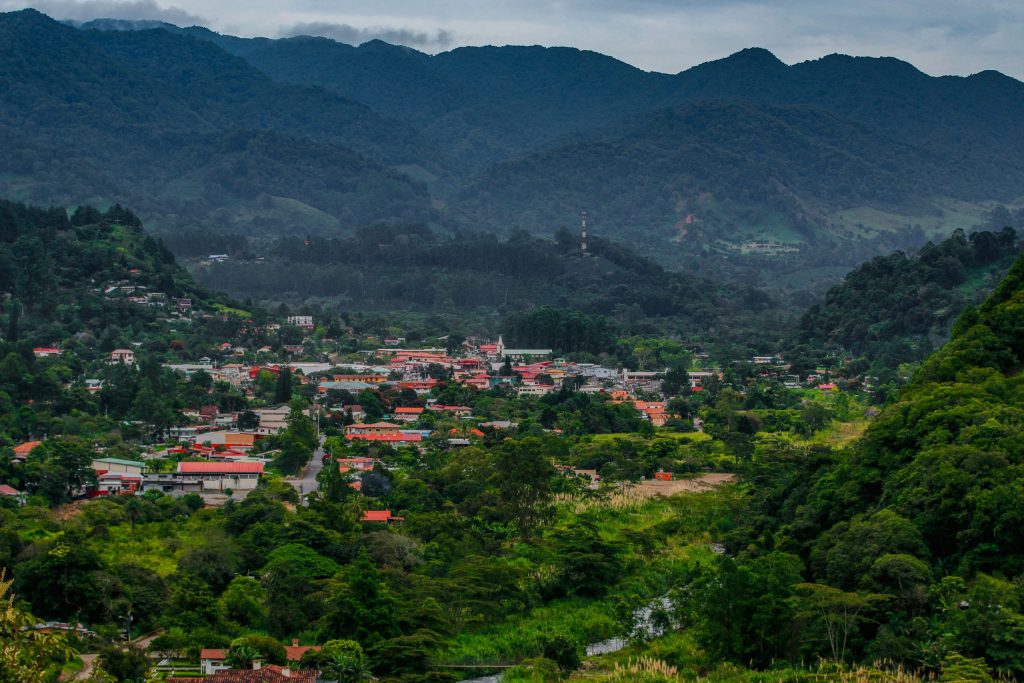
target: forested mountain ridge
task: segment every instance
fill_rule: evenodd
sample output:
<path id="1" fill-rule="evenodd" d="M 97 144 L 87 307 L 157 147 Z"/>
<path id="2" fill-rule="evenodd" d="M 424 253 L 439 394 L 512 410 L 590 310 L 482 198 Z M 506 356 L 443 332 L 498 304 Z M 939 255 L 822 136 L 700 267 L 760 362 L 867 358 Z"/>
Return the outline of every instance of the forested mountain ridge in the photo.
<path id="1" fill-rule="evenodd" d="M 969 305 L 979 303 L 1001 279 L 1020 252 L 1015 229 L 1008 226 L 999 231 L 980 231 L 966 236 L 962 231 L 937 244 L 929 243 L 916 254 L 895 253 L 869 261 L 848 274 L 842 282 L 830 289 L 822 302 L 811 307 L 800 319 L 798 341 L 816 349 L 830 348 L 844 354 L 853 354 L 863 360 L 850 367 L 876 375 L 892 375 L 898 365 L 921 360 L 947 339 L 954 321 Z M 1019 223 L 1024 227 L 1024 211 Z"/>
<path id="2" fill-rule="evenodd" d="M 403 164 L 443 173 L 438 157 L 416 132 L 343 97 L 311 87 L 278 85 L 245 62 L 206 42 L 160 30 L 133 32 L 82 31 L 60 24 L 32 10 L 0 14 L 0 137 L 6 150 L 1 161 L 4 194 L 21 199 L 64 204 L 119 201 L 136 206 L 154 229 L 172 229 L 182 225 L 280 231 L 296 225 L 313 230 L 350 228 L 378 219 L 426 219 L 433 214 L 425 187 L 384 166 Z"/>
<path id="3" fill-rule="evenodd" d="M 671 75 L 641 70 L 607 56 L 583 50 L 534 46 L 462 47 L 433 56 L 376 40 L 356 47 L 308 36 L 276 40 L 232 38 L 195 27 L 183 30 L 216 42 L 279 80 L 318 85 L 346 95 L 382 111 L 388 111 L 434 136 L 451 136 L 451 140 L 486 139 L 506 156 L 566 135 L 621 121 L 628 116 L 691 102 L 717 100 L 738 100 L 769 105 L 802 105 L 821 109 L 887 134 L 905 136 L 908 142 L 943 149 L 963 146 L 965 134 L 974 145 L 966 150 L 974 162 L 984 158 L 984 148 L 1019 169 L 1020 163 L 1009 149 L 1000 149 L 1008 140 L 1014 150 L 1022 143 L 1009 136 L 1024 98 L 1024 85 L 993 71 L 968 77 L 931 77 L 894 58 L 858 58 L 836 55 L 788 66 L 766 50 L 754 48 Z M 988 172 L 985 181 L 1004 182 L 998 175 Z"/>
<path id="4" fill-rule="evenodd" d="M 1019 257 L 1004 280 L 978 309 L 970 309 L 957 321 L 952 340 L 927 360 L 906 389 L 878 415 L 861 439 L 838 451 L 765 444 L 748 472 L 753 513 L 729 543 L 739 556 L 719 563 L 727 576 L 794 561 L 805 582 L 796 586 L 769 588 L 759 595 L 754 620 L 729 612 L 745 605 L 741 597 L 729 605 L 714 605 L 722 595 L 723 581 L 705 582 L 692 594 L 706 616 L 730 624 L 717 632 L 722 651 L 771 658 L 787 650 L 785 628 L 777 635 L 756 634 L 751 624 L 770 615 L 774 599 L 789 596 L 789 610 L 809 604 L 836 627 L 844 649 L 854 660 L 892 660 L 913 668 L 935 669 L 950 653 L 984 658 L 992 669 L 1014 677 L 1024 672 L 1024 635 L 1020 577 L 1024 569 L 1024 541 L 1020 502 L 1024 489 L 1024 376 L 1020 372 L 1024 358 L 1024 259 Z M 861 619 L 832 618 L 843 610 L 856 610 Z"/>
<path id="5" fill-rule="evenodd" d="M 733 342 L 775 348 L 790 318 L 779 311 L 778 303 L 758 289 L 671 271 L 617 243 L 592 237 L 587 254 L 581 254 L 577 236 L 562 231 L 553 242 L 518 231 L 505 240 L 489 232 L 437 234 L 424 225 L 367 226 L 351 238 L 298 239 L 286 238 L 250 247 L 240 237 L 223 244 L 234 255 L 226 262 L 191 261 L 197 282 L 235 295 L 293 304 L 304 301 L 324 302 L 343 310 L 444 312 L 469 316 L 507 315 L 541 306 L 574 310 L 584 314 L 586 325 L 601 329 L 582 346 L 558 346 L 561 350 L 595 352 L 614 344 L 613 331 L 626 336 L 659 329 L 682 335 L 697 344 Z M 199 235 L 184 234 L 169 239 L 171 248 L 194 257 L 204 257 L 206 241 Z"/>
<path id="6" fill-rule="evenodd" d="M 659 245 L 674 239 L 684 248 L 698 252 L 719 239 L 735 244 L 762 239 L 783 225 L 792 237 L 785 242 L 827 243 L 853 236 L 837 226 L 822 228 L 832 202 L 857 205 L 872 201 L 913 202 L 928 192 L 929 179 L 905 166 L 924 166 L 935 161 L 926 153 L 820 110 L 803 107 L 764 107 L 741 102 L 714 101 L 689 104 L 643 116 L 628 125 L 602 129 L 602 136 L 543 151 L 494 166 L 460 194 L 461 206 L 475 214 L 487 213 L 506 223 L 536 231 L 555 224 L 575 206 L 586 205 L 605 231 L 612 222 L 621 238 L 641 238 Z"/>
<path id="7" fill-rule="evenodd" d="M 788 67 L 765 50 L 752 49 L 672 75 L 645 72 L 604 55 L 567 48 L 517 47 L 460 48 L 433 56 L 375 40 L 355 48 L 322 38 L 249 39 L 144 22 L 96 21 L 75 29 L 29 11 L 0 16 L 5 43 L 3 73 L 13 88 L 0 94 L 0 139 L 8 151 L 0 167 L 0 193 L 41 203 L 130 203 L 157 233 L 195 227 L 227 233 L 344 235 L 372 223 L 428 223 L 435 227 L 508 234 L 519 228 L 546 235 L 573 224 L 580 208 L 589 209 L 594 232 L 625 243 L 666 266 L 768 287 L 787 299 L 821 292 L 823 282 L 870 258 L 980 224 L 994 200 L 1016 206 L 1024 177 L 1024 143 L 1015 117 L 1024 107 L 1024 84 L 989 71 L 969 77 L 931 77 L 898 60 L 832 56 Z M 72 92 L 73 104 L 50 95 L 58 90 Z"/>

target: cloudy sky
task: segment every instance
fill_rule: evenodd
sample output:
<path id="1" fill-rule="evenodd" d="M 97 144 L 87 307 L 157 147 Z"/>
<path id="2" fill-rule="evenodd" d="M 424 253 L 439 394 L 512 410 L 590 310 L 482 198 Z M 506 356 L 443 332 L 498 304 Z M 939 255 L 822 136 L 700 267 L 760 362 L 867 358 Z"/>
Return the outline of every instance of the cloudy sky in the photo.
<path id="1" fill-rule="evenodd" d="M 1024 79 L 1024 0 L 661 0 L 253 0 L 0 0 L 3 11 L 32 6 L 56 18 L 85 20 L 94 18 L 159 19 L 182 25 L 201 24 L 223 33 L 247 36 L 323 35 L 353 44 L 377 37 L 433 53 L 462 45 L 515 44 L 567 45 L 606 53 L 644 69 L 674 73 L 705 61 L 722 57 L 745 47 L 764 46 L 789 64 L 835 52 L 859 55 L 894 56 L 911 62 L 929 74 L 966 74 L 990 68 Z"/>

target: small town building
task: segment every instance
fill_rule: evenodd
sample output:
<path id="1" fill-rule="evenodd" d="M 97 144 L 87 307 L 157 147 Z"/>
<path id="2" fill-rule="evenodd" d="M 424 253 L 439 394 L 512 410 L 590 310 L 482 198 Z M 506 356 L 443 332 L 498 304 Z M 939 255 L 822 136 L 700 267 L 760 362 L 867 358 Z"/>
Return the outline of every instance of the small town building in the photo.
<path id="1" fill-rule="evenodd" d="M 404 517 L 393 516 L 390 510 L 382 510 L 378 511 L 368 510 L 363 513 L 360 521 L 365 522 L 379 522 L 387 524 L 396 521 L 404 521 Z"/>
<path id="2" fill-rule="evenodd" d="M 129 349 L 122 349 L 114 349 L 110 355 L 110 362 L 114 364 L 134 365 L 135 361 L 135 354 L 133 350 Z"/>
<path id="3" fill-rule="evenodd" d="M 202 481 L 203 491 L 215 491 L 222 492 L 226 489 L 241 490 L 248 491 L 256 488 L 258 481 L 264 470 L 264 463 L 256 461 L 230 461 L 226 462 L 178 462 L 177 471 L 187 479 Z"/>
<path id="4" fill-rule="evenodd" d="M 99 458 L 92 461 L 92 469 L 98 473 L 130 474 L 135 475 L 141 475 L 146 468 L 145 462 L 114 458 Z"/>
<path id="5" fill-rule="evenodd" d="M 16 446 L 12 449 L 13 451 L 12 462 L 24 462 L 35 448 L 41 445 L 43 441 L 27 441 Z"/>
<path id="6" fill-rule="evenodd" d="M 396 434 L 400 432 L 400 425 L 386 422 L 377 422 L 373 423 L 359 423 L 346 426 L 345 429 L 347 435 L 358 435 L 362 436 L 380 434 Z"/>

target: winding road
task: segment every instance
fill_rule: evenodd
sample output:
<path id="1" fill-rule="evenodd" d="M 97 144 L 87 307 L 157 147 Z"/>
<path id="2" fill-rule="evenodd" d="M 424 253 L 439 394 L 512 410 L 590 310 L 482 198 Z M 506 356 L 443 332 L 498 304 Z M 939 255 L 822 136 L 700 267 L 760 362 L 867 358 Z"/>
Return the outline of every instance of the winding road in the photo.
<path id="1" fill-rule="evenodd" d="M 321 437 L 320 445 L 315 451 L 312 458 L 303 471 L 300 476 L 287 478 L 286 481 L 296 489 L 300 496 L 307 495 L 318 488 L 317 476 L 323 467 L 323 457 L 326 453 L 323 449 L 323 437 Z"/>

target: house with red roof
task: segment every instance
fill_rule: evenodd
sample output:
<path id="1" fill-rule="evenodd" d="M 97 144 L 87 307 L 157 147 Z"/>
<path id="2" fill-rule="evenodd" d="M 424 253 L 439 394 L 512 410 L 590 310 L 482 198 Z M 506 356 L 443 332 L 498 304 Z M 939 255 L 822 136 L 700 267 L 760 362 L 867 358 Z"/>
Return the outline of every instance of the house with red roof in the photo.
<path id="1" fill-rule="evenodd" d="M 20 462 L 24 462 L 27 458 L 31 451 L 42 444 L 42 441 L 29 441 L 18 445 L 13 448 L 13 454 L 12 461 Z"/>
<path id="2" fill-rule="evenodd" d="M 299 639 L 292 639 L 291 644 L 285 646 L 287 662 L 291 662 L 298 663 L 306 652 L 311 650 L 320 652 L 321 646 L 317 645 L 307 645 L 305 646 L 299 645 Z"/>
<path id="3" fill-rule="evenodd" d="M 227 654 L 227 650 L 223 649 L 202 648 L 200 652 L 200 670 L 204 676 L 209 676 L 219 671 L 231 668 L 226 662 Z"/>
<path id="4" fill-rule="evenodd" d="M 179 462 L 176 471 L 186 480 L 202 481 L 203 491 L 215 491 L 222 492 L 226 489 L 241 490 L 248 491 L 256 488 L 258 481 L 264 470 L 264 463 L 257 461 L 241 461 L 237 460 L 222 462 Z"/>
<path id="5" fill-rule="evenodd" d="M 392 419 L 403 422 L 414 422 L 424 413 L 424 408 L 420 407 L 397 407 L 393 412 Z"/>
<path id="6" fill-rule="evenodd" d="M 420 443 L 423 439 L 422 435 L 417 433 L 410 433 L 399 432 L 395 433 L 363 433 L 347 434 L 346 439 L 350 441 L 356 441 L 354 440 L 373 442 L 400 443 Z"/>
<path id="7" fill-rule="evenodd" d="M 361 472 L 372 471 L 375 466 L 382 461 L 378 459 L 367 457 L 353 457 L 349 458 L 341 458 L 336 460 L 339 466 L 339 470 L 343 473 L 351 471 L 356 471 Z"/>
<path id="8" fill-rule="evenodd" d="M 25 494 L 6 484 L 0 484 L 0 498 L 13 498 L 17 500 L 22 504 L 24 504 L 25 498 Z"/>
<path id="9" fill-rule="evenodd" d="M 460 417 L 472 416 L 472 408 L 465 406 L 454 406 L 438 404 L 435 404 L 427 406 L 427 410 L 448 413 Z"/>
<path id="10" fill-rule="evenodd" d="M 399 389 L 411 389 L 418 394 L 428 393 L 432 389 L 439 384 L 438 380 L 431 378 L 431 379 L 415 381 L 399 382 Z"/>
<path id="11" fill-rule="evenodd" d="M 171 677 L 166 679 L 166 683 L 316 683 L 319 673 L 315 670 L 304 670 L 294 669 L 289 666 L 265 665 L 258 661 L 253 661 L 253 669 L 219 669 L 210 675 L 203 677 Z"/>
<path id="12" fill-rule="evenodd" d="M 53 356 L 59 356 L 63 353 L 62 349 L 54 347 L 33 347 L 33 353 L 36 358 L 43 358 Z"/>
<path id="13" fill-rule="evenodd" d="M 363 513 L 360 521 L 365 522 L 380 522 L 388 524 L 395 521 L 404 521 L 404 517 L 393 516 L 390 510 L 368 510 Z"/>
<path id="14" fill-rule="evenodd" d="M 485 374 L 479 374 L 460 380 L 460 383 L 484 391 L 490 389 L 491 385 L 491 379 Z"/>

